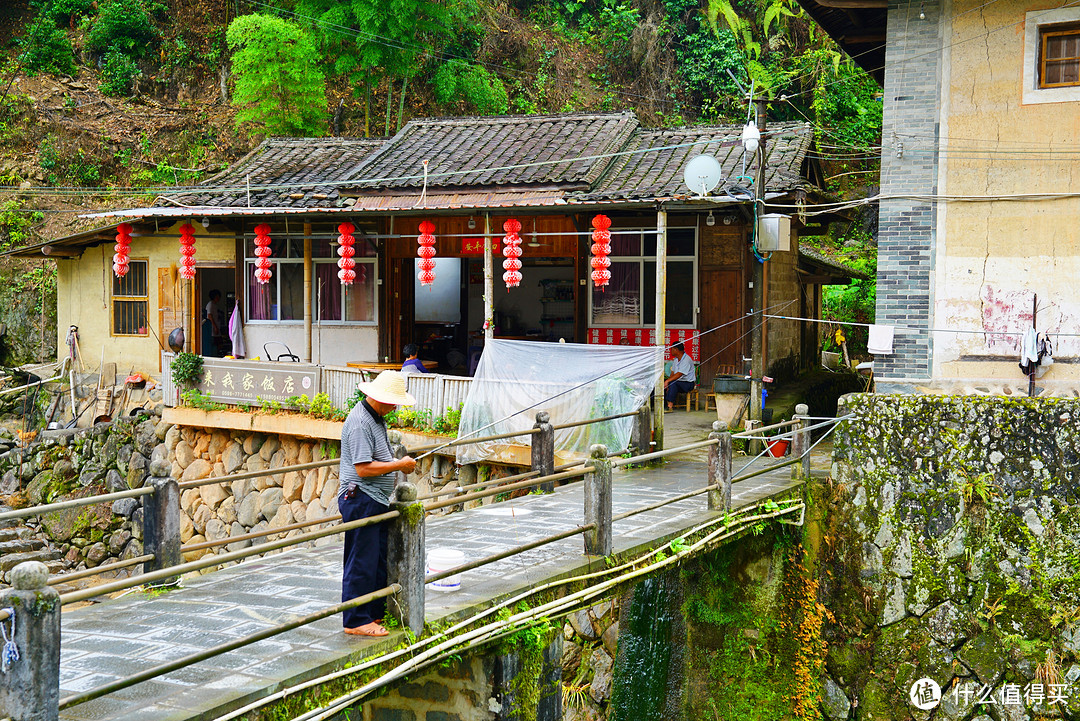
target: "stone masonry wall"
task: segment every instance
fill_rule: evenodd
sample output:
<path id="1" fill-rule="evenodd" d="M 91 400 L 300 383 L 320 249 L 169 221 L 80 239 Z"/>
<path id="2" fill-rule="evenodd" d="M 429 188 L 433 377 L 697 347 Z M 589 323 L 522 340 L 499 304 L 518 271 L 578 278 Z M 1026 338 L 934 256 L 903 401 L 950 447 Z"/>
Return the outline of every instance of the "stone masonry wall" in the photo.
<path id="1" fill-rule="evenodd" d="M 988 719 L 1075 718 L 1080 712 L 1080 688 L 1070 689 L 1060 703 L 1049 702 L 1055 685 L 1064 689 L 1080 679 L 1080 518 L 1080 400 L 848 395 L 840 409 L 853 415 L 838 430 L 834 448 L 835 499 L 821 514 L 829 520 L 824 547 L 834 549 L 824 579 L 834 622 L 826 629 L 829 647 L 823 689 L 829 719 L 972 719 Z M 914 682 L 928 677 L 944 690 L 934 714 L 918 711 L 908 699 Z M 1023 698 L 1032 688 L 1041 689 L 1043 702 Z M 984 688 L 994 700 L 975 707 Z M 1019 692 L 1022 702 L 1003 703 Z"/>
<path id="2" fill-rule="evenodd" d="M 940 18 L 942 5 L 936 0 L 919 3 L 890 3 L 887 26 L 885 83 L 883 99 L 884 117 L 881 163 L 881 194 L 932 194 L 937 192 L 938 155 L 924 150 L 937 145 L 942 63 Z M 931 319 L 933 258 L 936 236 L 936 210 L 930 202 L 902 199 L 882 199 L 879 210 L 878 267 L 876 323 L 929 328 Z M 927 379 L 931 373 L 933 334 L 923 332 L 896 334 L 893 355 L 878 356 L 875 371 L 879 390 L 887 391 L 909 379 Z M 917 143 L 924 151 L 913 152 Z"/>

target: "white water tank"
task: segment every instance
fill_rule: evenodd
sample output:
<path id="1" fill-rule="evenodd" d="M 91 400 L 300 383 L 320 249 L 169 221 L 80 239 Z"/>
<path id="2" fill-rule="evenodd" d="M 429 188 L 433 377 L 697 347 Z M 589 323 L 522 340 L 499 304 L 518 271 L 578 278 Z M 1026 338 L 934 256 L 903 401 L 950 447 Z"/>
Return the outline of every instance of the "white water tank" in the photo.
<path id="1" fill-rule="evenodd" d="M 765 214 L 759 217 L 756 244 L 757 252 L 789 251 L 791 230 L 790 216 L 781 214 Z"/>

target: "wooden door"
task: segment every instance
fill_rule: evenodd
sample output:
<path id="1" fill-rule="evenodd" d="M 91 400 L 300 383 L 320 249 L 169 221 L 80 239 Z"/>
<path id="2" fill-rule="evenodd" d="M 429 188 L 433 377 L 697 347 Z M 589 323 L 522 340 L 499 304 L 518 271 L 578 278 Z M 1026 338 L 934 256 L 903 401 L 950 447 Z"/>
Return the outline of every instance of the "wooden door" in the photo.
<path id="1" fill-rule="evenodd" d="M 700 331 L 706 334 L 700 337 L 699 385 L 711 388 L 714 375 L 742 371 L 743 365 L 741 358 L 745 348 L 745 339 L 740 339 L 743 323 L 739 322 L 743 315 L 742 271 L 738 268 L 709 266 L 703 267 L 700 287 L 701 323 Z"/>
<path id="2" fill-rule="evenodd" d="M 174 267 L 159 267 L 158 272 L 158 321 L 157 330 L 162 346 L 168 349 L 168 335 L 176 328 L 184 326 L 183 309 L 183 285 L 179 281 Z M 159 355 L 159 371 L 161 371 L 160 362 Z"/>
<path id="3" fill-rule="evenodd" d="M 389 328 L 388 338 L 389 346 L 383 354 L 397 360 L 405 344 L 414 342 L 414 309 L 413 304 L 414 282 L 413 272 L 414 266 L 414 258 L 410 257 L 391 259 L 389 263 L 392 275 L 389 292 L 388 314 Z"/>

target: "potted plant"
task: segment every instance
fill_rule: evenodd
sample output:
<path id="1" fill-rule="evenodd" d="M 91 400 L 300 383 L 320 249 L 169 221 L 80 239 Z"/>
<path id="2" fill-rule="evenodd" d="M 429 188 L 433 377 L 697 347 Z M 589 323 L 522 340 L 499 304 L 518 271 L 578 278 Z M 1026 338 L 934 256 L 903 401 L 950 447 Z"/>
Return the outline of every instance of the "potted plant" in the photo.
<path id="1" fill-rule="evenodd" d="M 188 352 L 179 352 L 170 363 L 170 369 L 177 396 L 178 403 L 181 391 L 195 388 L 203 377 L 203 356 Z"/>

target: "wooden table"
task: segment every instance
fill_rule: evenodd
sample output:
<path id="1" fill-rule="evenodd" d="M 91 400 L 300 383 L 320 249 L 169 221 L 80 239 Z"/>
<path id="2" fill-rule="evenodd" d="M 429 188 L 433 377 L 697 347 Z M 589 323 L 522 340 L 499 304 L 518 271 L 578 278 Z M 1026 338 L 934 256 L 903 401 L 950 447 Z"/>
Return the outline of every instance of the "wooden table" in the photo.
<path id="1" fill-rule="evenodd" d="M 352 362 L 347 362 L 346 366 L 352 368 L 356 368 L 377 373 L 387 370 L 400 370 L 403 363 L 388 363 L 373 361 L 354 361 Z M 423 360 L 421 361 L 425 368 L 430 371 L 438 367 L 437 361 L 429 360 Z"/>

